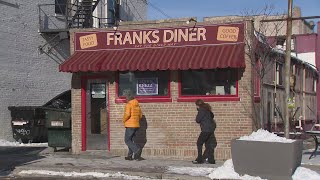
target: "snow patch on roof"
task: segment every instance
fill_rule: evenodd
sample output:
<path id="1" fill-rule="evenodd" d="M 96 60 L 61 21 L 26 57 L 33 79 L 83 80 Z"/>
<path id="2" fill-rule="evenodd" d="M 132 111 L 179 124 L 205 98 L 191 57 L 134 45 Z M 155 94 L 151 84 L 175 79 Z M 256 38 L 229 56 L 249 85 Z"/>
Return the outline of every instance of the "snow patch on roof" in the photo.
<path id="1" fill-rule="evenodd" d="M 305 62 L 306 62 L 314 66 L 316 66 L 315 61 L 315 52 L 310 52 L 306 53 L 301 53 L 297 54 L 297 57 Z"/>

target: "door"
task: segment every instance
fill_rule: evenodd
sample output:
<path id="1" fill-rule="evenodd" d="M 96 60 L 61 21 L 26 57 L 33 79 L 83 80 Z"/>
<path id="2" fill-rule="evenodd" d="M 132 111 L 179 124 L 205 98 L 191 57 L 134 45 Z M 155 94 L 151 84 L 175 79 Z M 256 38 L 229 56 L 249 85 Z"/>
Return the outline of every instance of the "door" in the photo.
<path id="1" fill-rule="evenodd" d="M 108 117 L 108 108 L 107 81 L 98 79 L 99 80 L 88 80 L 87 83 L 86 100 L 87 98 L 86 110 L 87 114 L 86 115 L 86 140 L 87 150 L 108 150 L 108 128 L 109 124 Z"/>

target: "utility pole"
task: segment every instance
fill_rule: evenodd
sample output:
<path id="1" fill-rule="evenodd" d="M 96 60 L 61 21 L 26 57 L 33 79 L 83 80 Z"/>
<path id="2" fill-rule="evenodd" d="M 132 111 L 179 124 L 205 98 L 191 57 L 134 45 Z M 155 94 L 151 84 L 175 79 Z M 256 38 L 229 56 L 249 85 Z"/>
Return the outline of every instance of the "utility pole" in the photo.
<path id="1" fill-rule="evenodd" d="M 290 130 L 289 125 L 290 127 L 290 118 L 288 104 L 288 100 L 290 97 L 290 89 L 291 63 L 291 45 L 292 25 L 292 4 L 293 4 L 292 0 L 288 0 L 288 11 L 287 24 L 286 43 L 286 47 L 285 66 L 285 94 L 284 98 L 285 102 L 285 111 L 284 115 L 285 123 L 284 134 L 286 138 L 289 138 L 289 134 Z"/>
<path id="2" fill-rule="evenodd" d="M 290 124 L 290 118 L 288 106 L 288 100 L 290 96 L 290 90 L 291 62 L 291 45 L 292 25 L 292 21 L 295 20 L 317 19 L 319 20 L 320 16 L 297 17 L 292 18 L 292 10 L 293 0 L 288 0 L 288 18 L 270 19 L 263 20 L 260 22 L 266 22 L 283 21 L 287 21 L 286 45 L 285 68 L 285 85 L 284 83 L 285 89 L 285 98 L 284 96 L 285 104 L 285 110 L 283 115 L 285 127 L 284 130 L 284 134 L 286 138 L 289 138 Z"/>

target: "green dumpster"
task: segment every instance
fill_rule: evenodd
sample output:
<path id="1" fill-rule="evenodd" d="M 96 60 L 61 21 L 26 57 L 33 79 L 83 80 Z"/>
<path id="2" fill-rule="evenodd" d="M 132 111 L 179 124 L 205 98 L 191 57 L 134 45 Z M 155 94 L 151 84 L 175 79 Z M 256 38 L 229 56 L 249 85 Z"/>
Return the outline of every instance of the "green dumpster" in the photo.
<path id="1" fill-rule="evenodd" d="M 70 149 L 71 147 L 71 111 L 69 110 L 59 109 L 49 108 L 45 108 L 46 128 L 47 126 L 48 134 L 48 146 L 54 148 L 54 152 L 55 150 L 56 152 L 58 147 L 62 147 L 66 149 Z"/>
<path id="2" fill-rule="evenodd" d="M 11 123 L 13 135 L 13 138 L 17 141 L 25 143 L 40 143 L 47 142 L 47 130 L 45 127 L 45 113 L 43 107 L 39 106 L 9 106 L 8 108 L 11 112 Z"/>

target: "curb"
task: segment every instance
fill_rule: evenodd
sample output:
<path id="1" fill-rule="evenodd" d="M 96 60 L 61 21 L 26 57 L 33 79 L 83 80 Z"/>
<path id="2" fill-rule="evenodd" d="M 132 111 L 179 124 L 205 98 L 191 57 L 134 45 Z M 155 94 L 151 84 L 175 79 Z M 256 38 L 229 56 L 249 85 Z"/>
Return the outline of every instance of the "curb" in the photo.
<path id="1" fill-rule="evenodd" d="M 199 176 L 193 176 L 182 174 L 175 174 L 167 173 L 163 173 L 162 175 L 162 179 L 167 179 L 182 180 L 210 180 L 210 178 L 209 177 Z"/>
<path id="2" fill-rule="evenodd" d="M 60 172 L 74 172 L 83 173 L 94 172 L 114 174 L 121 172 L 121 174 L 132 176 L 139 176 L 143 178 L 158 179 L 182 180 L 208 180 L 211 178 L 207 177 L 197 176 L 193 176 L 182 174 L 177 174 L 162 172 L 152 172 L 134 171 L 118 170 L 120 171 L 115 170 L 97 169 L 79 169 L 67 167 L 63 168 L 47 167 L 16 167 L 12 173 L 13 176 L 18 177 L 40 177 L 38 176 L 45 177 L 58 177 L 56 176 L 45 175 L 33 174 L 20 174 L 21 171 L 28 170 L 42 170 Z M 98 177 L 93 177 L 99 179 L 101 179 Z M 79 177 L 80 179 L 83 178 L 83 177 Z M 88 177 L 89 176 L 84 176 L 84 177 Z"/>

